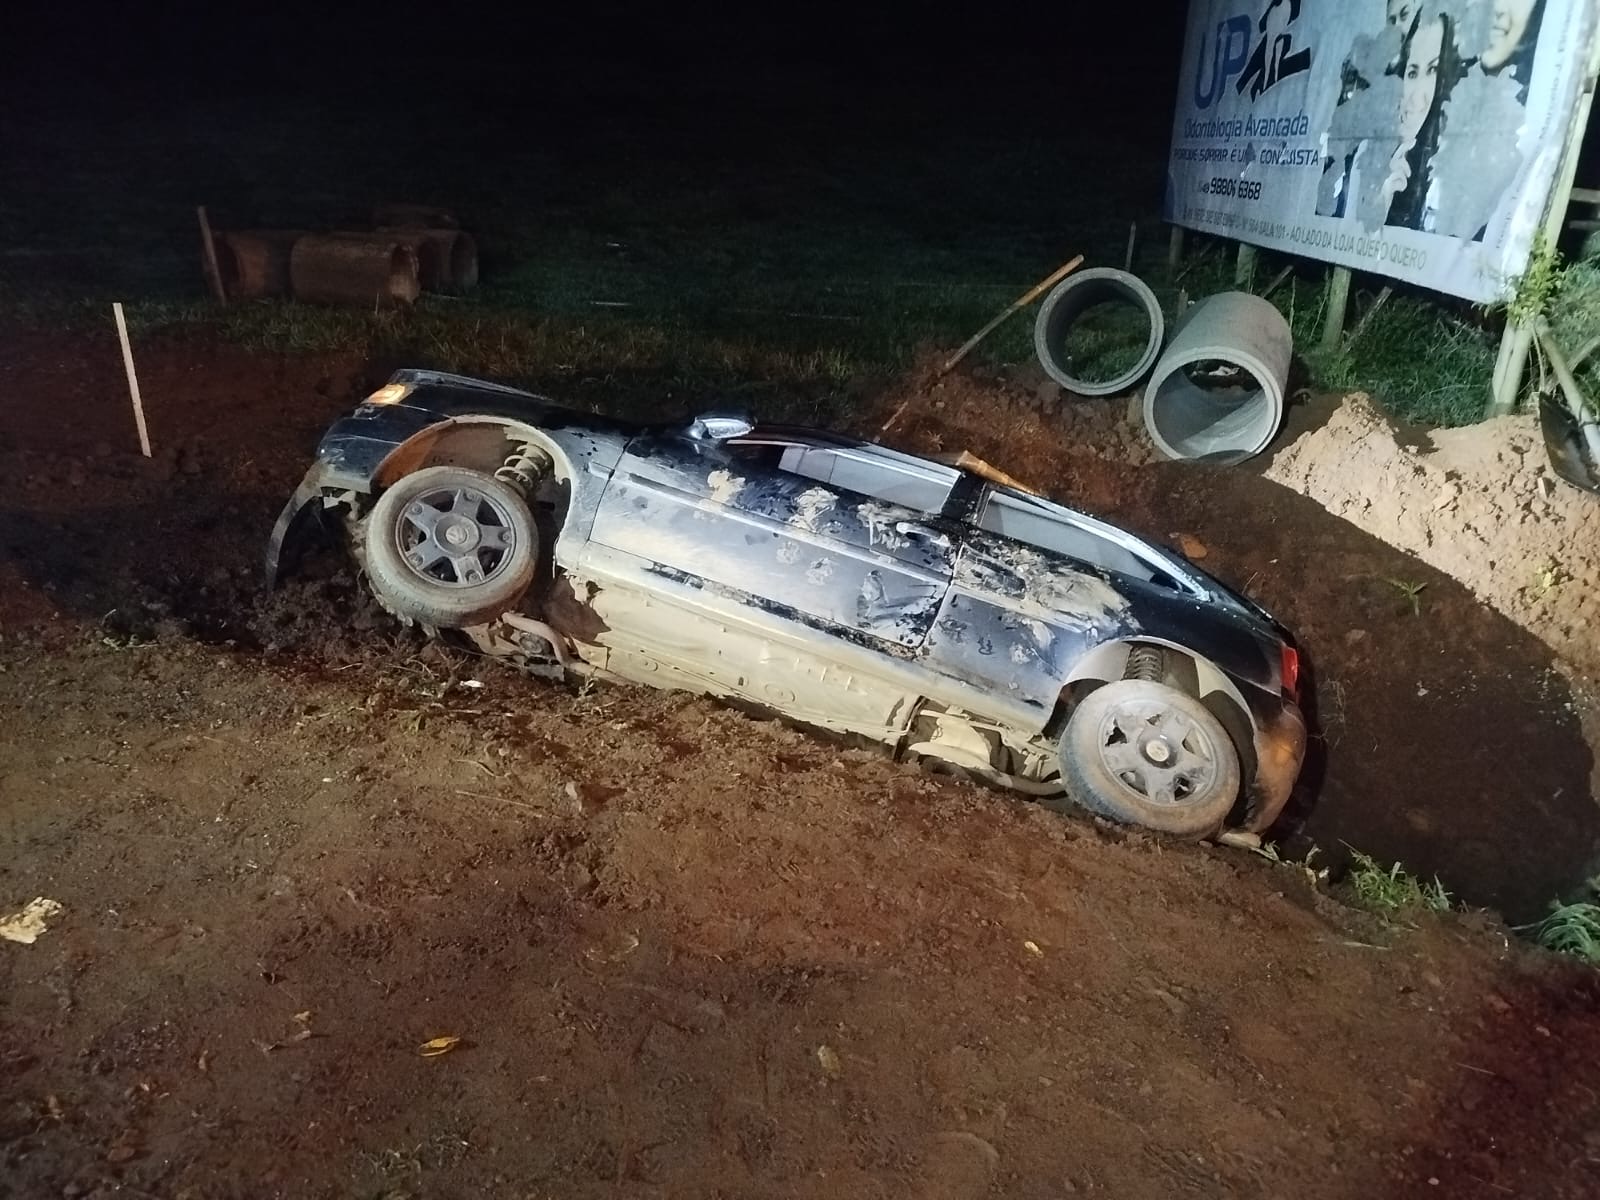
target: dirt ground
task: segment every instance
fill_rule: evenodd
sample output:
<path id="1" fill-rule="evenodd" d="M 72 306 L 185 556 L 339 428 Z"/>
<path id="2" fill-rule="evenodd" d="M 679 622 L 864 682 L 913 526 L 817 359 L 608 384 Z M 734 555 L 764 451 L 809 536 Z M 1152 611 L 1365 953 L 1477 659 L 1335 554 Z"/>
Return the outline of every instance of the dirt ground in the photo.
<path id="1" fill-rule="evenodd" d="M 1588 1196 L 1600 1189 L 1600 1101 L 1586 1077 L 1600 1047 L 1600 985 L 1593 974 L 1527 950 L 1492 915 L 1422 917 L 1392 929 L 1340 905 L 1296 867 L 1074 821 L 790 728 L 677 695 L 544 684 L 426 646 L 390 627 L 344 572 L 324 562 L 280 596 L 261 597 L 254 572 L 265 531 L 325 424 L 371 381 L 356 358 L 270 358 L 204 342 L 155 342 L 140 352 L 157 460 L 132 455 L 115 346 L 11 332 L 0 372 L 0 911 L 44 895 L 64 905 L 35 944 L 0 943 L 0 1196 L 397 1197 Z M 1198 537 L 1206 566 L 1271 606 L 1302 636 L 1315 671 L 1318 749 L 1281 840 L 1337 853 L 1341 840 L 1440 877 L 1463 898 L 1527 917 L 1592 867 L 1598 833 L 1574 686 L 1543 642 L 1448 578 L 1265 478 L 1092 455 L 1089 425 L 1121 438 L 1115 405 L 1062 413 L 1016 383 L 920 380 L 897 439 L 924 449 L 962 445 L 1149 535 Z M 437 1058 L 418 1047 L 442 1035 L 462 1040 Z"/>

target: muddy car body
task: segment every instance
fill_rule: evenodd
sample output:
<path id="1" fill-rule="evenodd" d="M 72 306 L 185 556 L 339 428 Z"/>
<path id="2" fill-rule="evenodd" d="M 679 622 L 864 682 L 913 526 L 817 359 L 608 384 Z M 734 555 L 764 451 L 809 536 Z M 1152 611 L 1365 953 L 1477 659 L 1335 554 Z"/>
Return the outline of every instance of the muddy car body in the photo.
<path id="1" fill-rule="evenodd" d="M 1074 800 L 1109 816 L 1187 835 L 1266 828 L 1282 809 L 1303 758 L 1305 728 L 1296 700 L 1298 660 L 1290 638 L 1267 614 L 1175 554 L 1089 516 L 972 472 L 826 433 L 710 417 L 646 427 L 570 411 L 529 393 L 438 372 L 404 371 L 325 433 L 314 463 L 280 518 L 268 551 L 268 577 L 278 579 L 289 547 L 313 524 L 343 535 L 381 602 L 403 619 L 469 639 L 482 651 L 536 670 L 617 678 L 744 701 L 810 725 L 871 738 L 914 756 L 1058 803 Z"/>

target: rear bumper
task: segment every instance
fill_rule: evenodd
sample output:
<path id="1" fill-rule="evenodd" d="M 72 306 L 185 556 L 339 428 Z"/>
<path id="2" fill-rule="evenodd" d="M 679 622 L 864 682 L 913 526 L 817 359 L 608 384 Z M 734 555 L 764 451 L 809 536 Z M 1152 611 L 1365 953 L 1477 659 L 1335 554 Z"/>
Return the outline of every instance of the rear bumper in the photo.
<path id="1" fill-rule="evenodd" d="M 1241 828 L 1254 833 L 1264 833 L 1278 817 L 1287 803 L 1304 760 L 1307 740 L 1307 726 L 1298 706 L 1288 700 L 1280 700 L 1274 709 L 1254 712 L 1256 770 L 1248 791 L 1245 819 Z"/>

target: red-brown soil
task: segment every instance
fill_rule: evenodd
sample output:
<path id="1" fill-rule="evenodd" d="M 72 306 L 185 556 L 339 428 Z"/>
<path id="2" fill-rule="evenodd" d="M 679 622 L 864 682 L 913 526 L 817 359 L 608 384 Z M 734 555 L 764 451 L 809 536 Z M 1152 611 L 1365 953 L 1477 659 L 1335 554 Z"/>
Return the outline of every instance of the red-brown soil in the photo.
<path id="1" fill-rule="evenodd" d="M 399 634 L 327 563 L 275 598 L 258 595 L 253 571 L 266 529 L 324 426 L 367 382 L 358 359 L 271 358 L 205 342 L 156 341 L 140 350 L 153 439 L 179 456 L 146 464 L 134 454 L 114 343 L 13 332 L 0 359 L 0 912 L 45 895 L 65 905 L 35 945 L 0 942 L 0 1194 L 28 1197 L 531 1197 L 1590 1196 L 1600 1189 L 1599 1101 L 1587 1078 L 1600 1046 L 1600 989 L 1591 973 L 1526 950 L 1492 916 L 1418 916 L 1393 929 L 1341 906 L 1298 868 L 1076 821 L 700 700 L 621 688 L 582 690 L 528 680 Z M 1273 607 L 1302 636 L 1315 667 L 1322 747 L 1286 833 L 1336 851 L 1340 838 L 1526 916 L 1586 869 L 1595 850 L 1589 755 L 1545 648 L 1450 581 L 1255 475 L 1112 463 L 1076 451 L 1063 422 L 1004 389 L 953 383 L 907 411 L 905 443 L 965 447 L 1147 534 L 1199 537 L 1207 567 Z M 1417 616 L 1387 579 L 1426 582 Z M 437 1059 L 417 1049 L 445 1034 L 463 1040 Z"/>

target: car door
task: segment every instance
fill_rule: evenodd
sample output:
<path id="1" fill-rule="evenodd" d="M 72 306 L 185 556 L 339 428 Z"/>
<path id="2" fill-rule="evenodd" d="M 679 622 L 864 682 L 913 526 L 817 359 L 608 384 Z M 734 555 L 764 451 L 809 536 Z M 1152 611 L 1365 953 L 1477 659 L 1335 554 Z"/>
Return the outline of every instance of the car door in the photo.
<path id="1" fill-rule="evenodd" d="M 605 490 L 590 537 L 592 543 L 643 558 L 654 569 L 725 590 L 772 614 L 905 651 L 925 641 L 950 583 L 954 544 L 935 516 L 824 481 L 828 447 L 752 438 L 733 443 L 654 433 L 631 442 Z"/>
<path id="2" fill-rule="evenodd" d="M 1120 569 L 1135 570 L 1138 564 L 1131 555 L 1051 522 L 1043 504 L 988 488 L 974 525 L 964 531 L 949 590 L 925 647 L 930 666 L 961 681 L 988 689 L 1024 705 L 1044 726 L 1075 663 L 1094 646 L 1137 629 L 1126 590 L 1118 586 Z"/>

